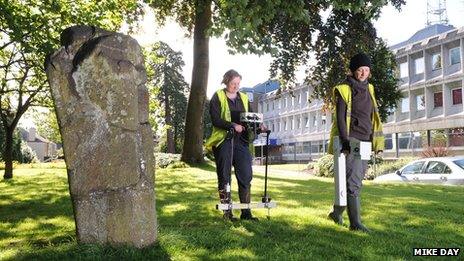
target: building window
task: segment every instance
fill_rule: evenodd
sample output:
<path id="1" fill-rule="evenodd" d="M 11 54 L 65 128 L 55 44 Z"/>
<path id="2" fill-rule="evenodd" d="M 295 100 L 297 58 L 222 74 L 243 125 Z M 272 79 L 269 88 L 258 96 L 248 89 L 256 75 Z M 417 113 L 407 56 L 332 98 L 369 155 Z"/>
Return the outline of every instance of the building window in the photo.
<path id="1" fill-rule="evenodd" d="M 317 117 L 315 116 L 313 116 L 313 126 L 316 127 L 318 126 L 317 121 Z"/>
<path id="2" fill-rule="evenodd" d="M 271 131 L 274 132 L 275 130 L 275 125 L 276 124 L 272 123 Z"/>
<path id="3" fill-rule="evenodd" d="M 312 141 L 311 144 L 311 153 L 318 154 L 320 152 L 319 149 L 320 141 Z"/>
<path id="4" fill-rule="evenodd" d="M 266 103 L 266 112 L 270 111 L 269 110 L 269 103 Z"/>
<path id="5" fill-rule="evenodd" d="M 461 62 L 460 51 L 460 47 L 456 47 L 449 50 L 450 61 L 450 65 L 452 65 L 457 64 Z"/>
<path id="6" fill-rule="evenodd" d="M 450 129 L 449 132 L 448 141 L 449 139 L 449 145 L 452 146 L 464 146 L 464 128 L 457 128 L 455 129 Z"/>
<path id="7" fill-rule="evenodd" d="M 415 66 L 415 74 L 420 74 L 424 72 L 424 58 L 422 57 L 414 60 Z"/>
<path id="8" fill-rule="evenodd" d="M 299 117 L 297 120 L 297 124 L 296 129 L 300 129 L 301 125 L 301 121 Z"/>
<path id="9" fill-rule="evenodd" d="M 416 98 L 416 103 L 417 111 L 424 110 L 425 108 L 425 99 L 424 95 L 417 95 Z"/>
<path id="10" fill-rule="evenodd" d="M 398 141 L 399 149 L 407 149 L 411 146 L 409 146 L 410 142 L 410 134 L 409 132 L 407 133 L 399 133 L 398 138 L 399 139 Z"/>
<path id="11" fill-rule="evenodd" d="M 301 104 L 301 96 L 302 96 L 300 92 L 298 95 L 298 102 L 297 100 L 298 104 Z"/>
<path id="12" fill-rule="evenodd" d="M 400 64 L 400 77 L 403 78 L 408 77 L 409 73 L 408 72 L 408 63 L 406 62 Z"/>
<path id="13" fill-rule="evenodd" d="M 392 134 L 385 134 L 385 148 L 383 149 L 388 150 L 389 150 L 393 149 L 393 141 Z"/>
<path id="14" fill-rule="evenodd" d="M 286 96 L 283 100 L 283 108 L 286 108 L 287 106 L 287 98 Z"/>
<path id="15" fill-rule="evenodd" d="M 442 107 L 443 105 L 443 92 L 435 92 L 433 96 L 434 98 L 434 108 Z"/>
<path id="16" fill-rule="evenodd" d="M 287 144 L 284 144 L 283 154 L 294 154 L 295 150 L 295 143 L 291 143 Z"/>
<path id="17" fill-rule="evenodd" d="M 287 131 L 287 121 L 284 121 L 284 128 L 283 126 L 284 131 Z"/>
<path id="18" fill-rule="evenodd" d="M 433 70 L 438 70 L 442 68 L 441 58 L 441 54 L 439 53 L 437 53 L 432 55 L 432 70 L 435 71 Z"/>
<path id="19" fill-rule="evenodd" d="M 452 92 L 453 105 L 463 104 L 462 103 L 462 88 L 457 88 L 459 89 L 453 89 Z"/>
<path id="20" fill-rule="evenodd" d="M 299 143 L 295 143 L 295 154 L 299 154 L 298 155 L 303 153 L 303 143 L 301 142 L 297 142 Z"/>
<path id="21" fill-rule="evenodd" d="M 402 98 L 401 103 L 401 111 L 402 113 L 406 113 L 409 112 L 409 97 L 405 97 L 407 98 Z"/>
<path id="22" fill-rule="evenodd" d="M 309 117 L 305 117 L 304 122 L 305 120 L 305 127 L 308 128 L 309 128 L 310 124 L 309 119 Z"/>
<path id="23" fill-rule="evenodd" d="M 311 142 L 303 142 L 303 153 L 308 154 L 312 153 L 311 152 Z"/>

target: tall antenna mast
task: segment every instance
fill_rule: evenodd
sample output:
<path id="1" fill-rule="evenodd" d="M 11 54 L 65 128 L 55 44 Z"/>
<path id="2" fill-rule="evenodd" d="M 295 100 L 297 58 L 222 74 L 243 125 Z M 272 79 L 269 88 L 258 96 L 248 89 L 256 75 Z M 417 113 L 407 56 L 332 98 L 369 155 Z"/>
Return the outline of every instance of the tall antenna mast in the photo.
<path id="1" fill-rule="evenodd" d="M 427 26 L 435 24 L 448 24 L 449 20 L 448 19 L 446 7 L 446 0 L 427 0 Z"/>

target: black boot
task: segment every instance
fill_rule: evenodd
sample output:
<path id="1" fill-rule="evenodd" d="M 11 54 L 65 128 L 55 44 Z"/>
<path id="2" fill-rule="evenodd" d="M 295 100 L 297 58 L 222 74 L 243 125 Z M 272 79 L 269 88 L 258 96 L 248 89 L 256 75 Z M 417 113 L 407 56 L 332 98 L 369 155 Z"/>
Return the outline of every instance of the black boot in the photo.
<path id="1" fill-rule="evenodd" d="M 334 205 L 333 207 L 333 211 L 329 213 L 328 217 L 333 220 L 336 224 L 342 225 L 343 223 L 343 216 L 342 216 L 344 211 L 346 207 L 344 206 L 338 206 Z"/>
<path id="2" fill-rule="evenodd" d="M 250 203 L 250 189 L 241 189 L 239 186 L 239 194 L 240 202 L 243 203 Z M 245 220 L 259 221 L 258 220 L 258 218 L 252 216 L 251 211 L 250 209 L 242 209 L 240 219 Z"/>
<path id="3" fill-rule="evenodd" d="M 365 232 L 370 232 L 370 230 L 362 224 L 360 214 L 361 209 L 360 208 L 360 198 L 355 196 L 353 196 L 347 195 L 348 214 L 350 222 L 350 230 L 357 230 Z"/>
<path id="4" fill-rule="evenodd" d="M 255 217 L 252 216 L 251 211 L 250 209 L 242 209 L 241 212 L 240 219 L 243 220 L 259 221 L 259 219 Z"/>
<path id="5" fill-rule="evenodd" d="M 223 204 L 229 204 L 230 202 L 230 195 L 227 194 L 230 194 L 225 191 L 227 190 L 220 190 L 218 191 L 219 193 L 220 203 Z M 233 222 L 239 220 L 233 216 L 233 214 L 232 210 L 224 210 L 223 212 L 223 216 L 224 220 L 233 221 Z"/>

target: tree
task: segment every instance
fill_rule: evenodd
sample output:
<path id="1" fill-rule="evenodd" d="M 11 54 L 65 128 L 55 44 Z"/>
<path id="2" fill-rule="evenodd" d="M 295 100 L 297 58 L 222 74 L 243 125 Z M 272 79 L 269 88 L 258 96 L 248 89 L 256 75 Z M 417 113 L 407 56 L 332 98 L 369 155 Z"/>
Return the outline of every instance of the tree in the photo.
<path id="1" fill-rule="evenodd" d="M 49 87 L 40 61 L 44 61 L 47 54 L 59 47 L 59 34 L 67 27 L 74 24 L 89 24 L 112 30 L 117 30 L 125 19 L 130 24 L 138 18 L 142 13 L 141 5 L 135 0 L 102 0 L 97 2 L 87 1 L 72 1 L 58 0 L 54 1 L 14 0 L 0 0 L 0 116 L 2 127 L 5 132 L 5 149 L 2 154 L 5 161 L 5 168 L 4 179 L 13 178 L 12 159 L 12 145 L 13 133 L 21 116 L 32 106 L 39 106 L 50 103 Z"/>
<path id="2" fill-rule="evenodd" d="M 46 139 L 55 143 L 61 143 L 62 141 L 60 132 L 57 119 L 56 114 L 53 108 L 51 108 L 44 111 L 35 111 L 33 114 L 33 121 L 37 128 L 37 132 Z"/>
<path id="3" fill-rule="evenodd" d="M 22 140 L 20 132 L 16 129 L 13 135 L 12 148 L 12 157 L 13 161 L 16 161 L 22 163 L 29 163 L 33 161 L 37 160 L 35 153 L 32 150 L 27 144 L 27 143 Z M 0 150 L 4 150 L 6 138 L 5 137 L 4 129 L 0 127 Z M 3 156 L 4 155 L 0 155 L 0 160 L 4 162 Z"/>
<path id="4" fill-rule="evenodd" d="M 271 77 L 280 77 L 285 83 L 292 84 L 296 68 L 309 60 L 309 52 L 312 47 L 313 34 L 323 26 L 320 12 L 331 7 L 335 10 L 351 10 L 356 13 L 365 10 L 378 10 L 388 2 L 383 0 L 346 1 L 342 0 L 320 1 L 279 1 L 261 1 L 257 0 L 239 1 L 207 0 L 143 0 L 154 9 L 159 23 L 163 24 L 170 15 L 186 30 L 188 36 L 193 36 L 194 41 L 193 45 L 194 55 L 191 86 L 191 91 L 189 96 L 186 120 L 185 140 L 182 153 L 182 160 L 191 163 L 203 161 L 203 109 L 205 105 L 209 62 L 209 37 L 224 35 L 227 44 L 232 52 L 262 54 L 269 53 L 275 58 L 271 68 Z M 405 2 L 402 0 L 393 0 L 389 2 Z"/>
<path id="5" fill-rule="evenodd" d="M 323 99 L 326 105 L 333 104 L 332 88 L 345 80 L 346 76 L 349 71 L 348 66 L 350 57 L 361 51 L 365 52 L 371 56 L 372 64 L 372 77 L 369 81 L 376 87 L 376 94 L 379 104 L 379 110 L 382 120 L 386 119 L 389 109 L 396 107 L 397 102 L 401 97 L 401 93 L 397 88 L 396 64 L 394 55 L 391 53 L 383 40 L 377 37 L 375 29 L 371 21 L 379 16 L 380 9 L 369 9 L 356 12 L 348 10 L 333 10 L 329 15 L 325 24 L 321 27 L 319 36 L 315 44 L 315 52 L 318 63 L 310 68 L 309 72 L 308 82 L 315 87 L 314 91 L 311 98 Z M 404 1 L 390 1 L 399 8 Z"/>
<path id="6" fill-rule="evenodd" d="M 367 10 L 362 10 L 356 13 L 349 10 L 333 10 L 327 19 L 327 22 L 321 27 L 319 36 L 315 43 L 316 59 L 318 63 L 310 69 L 308 80 L 315 88 L 312 98 L 319 98 L 324 100 L 327 105 L 333 104 L 332 88 L 336 85 L 341 83 L 345 80 L 346 76 L 349 71 L 348 66 L 350 57 L 362 51 L 370 55 L 372 62 L 372 78 L 368 81 L 376 87 L 376 95 L 379 102 L 379 111 L 382 119 L 385 120 L 388 115 L 389 109 L 396 107 L 396 103 L 401 97 L 401 93 L 397 88 L 396 63 L 394 55 L 391 53 L 383 40 L 378 38 L 372 20 L 379 16 L 379 9 L 371 9 Z M 403 1 L 392 1 L 398 8 Z"/>
<path id="7" fill-rule="evenodd" d="M 166 132 L 166 152 L 171 153 L 175 153 L 179 151 L 179 145 L 181 145 L 185 127 L 185 119 L 187 99 L 188 85 L 185 81 L 182 75 L 182 68 L 185 64 L 182 58 L 182 53 L 173 51 L 165 42 L 159 42 L 152 47 L 146 54 L 146 62 L 148 70 L 148 81 L 150 86 L 159 88 L 156 94 L 153 102 L 157 102 L 161 103 L 163 110 L 163 125 Z"/>

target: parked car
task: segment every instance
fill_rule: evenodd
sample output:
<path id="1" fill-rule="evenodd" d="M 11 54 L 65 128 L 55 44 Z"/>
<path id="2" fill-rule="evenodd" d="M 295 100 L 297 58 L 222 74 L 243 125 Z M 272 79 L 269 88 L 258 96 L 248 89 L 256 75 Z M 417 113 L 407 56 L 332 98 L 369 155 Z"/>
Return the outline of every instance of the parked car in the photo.
<path id="1" fill-rule="evenodd" d="M 443 184 L 464 185 L 464 156 L 460 156 L 458 157 L 448 157 L 426 158 L 413 161 L 396 171 L 396 173 L 392 173 L 379 176 L 374 179 L 374 182 L 417 182 L 424 183 Z"/>

